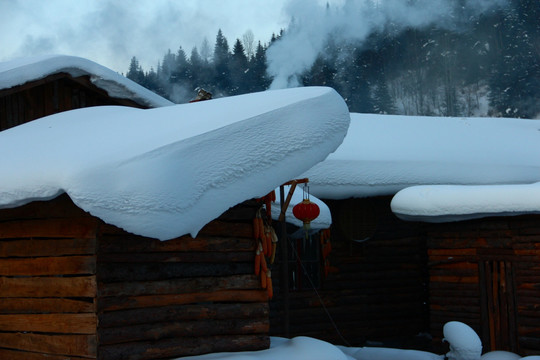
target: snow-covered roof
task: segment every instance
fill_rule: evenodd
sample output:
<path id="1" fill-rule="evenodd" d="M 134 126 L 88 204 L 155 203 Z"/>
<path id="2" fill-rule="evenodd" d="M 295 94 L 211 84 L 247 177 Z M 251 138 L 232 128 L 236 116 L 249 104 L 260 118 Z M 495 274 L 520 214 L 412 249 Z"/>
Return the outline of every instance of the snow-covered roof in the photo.
<path id="1" fill-rule="evenodd" d="M 408 219 L 439 221 L 444 221 L 500 214 L 500 215 L 538 212 L 540 208 L 540 185 L 524 185 L 540 182 L 540 122 L 533 120 L 498 118 L 460 118 L 351 114 L 351 125 L 343 143 L 335 153 L 302 175 L 310 179 L 311 192 L 319 198 L 337 199 L 399 194 L 394 197 L 392 208 L 398 215 Z"/>
<path id="2" fill-rule="evenodd" d="M 44 78 L 50 75 L 63 72 L 69 74 L 74 77 L 88 75 L 92 83 L 98 87 L 104 90 L 112 97 L 126 99 L 130 99 L 138 103 L 151 107 L 169 106 L 173 103 L 108 68 L 86 59 L 74 56 L 60 55 L 46 55 L 42 56 L 15 59 L 10 61 L 0 63 L 0 90 L 9 88 Z"/>
<path id="3" fill-rule="evenodd" d="M 117 106 L 92 107 L 64 112 L 50 116 L 0 132 L 0 153 L 11 155 L 0 157 L 0 208 L 16 207 L 34 200 L 47 200 L 66 192 L 78 206 L 105 221 L 137 234 L 163 239 L 173 238 L 188 233 L 195 235 L 205 224 L 214 219 L 230 207 L 248 199 L 266 194 L 288 180 L 295 178 L 324 159 L 339 146 L 346 134 L 350 120 L 346 104 L 332 88 L 313 87 L 272 91 L 146 110 Z"/>

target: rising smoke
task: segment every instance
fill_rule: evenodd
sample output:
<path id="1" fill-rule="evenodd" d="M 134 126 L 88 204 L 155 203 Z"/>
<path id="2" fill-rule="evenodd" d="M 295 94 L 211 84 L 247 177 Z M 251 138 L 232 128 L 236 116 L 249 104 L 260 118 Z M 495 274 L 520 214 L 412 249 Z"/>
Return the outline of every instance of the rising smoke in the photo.
<path id="1" fill-rule="evenodd" d="M 323 5 L 312 0 L 290 0 L 286 9 L 292 20 L 282 37 L 271 45 L 267 51 L 268 67 L 268 74 L 274 79 L 270 88 L 275 89 L 299 86 L 299 75 L 310 68 L 323 49 L 329 37 L 339 44 L 353 43 L 360 44 L 373 32 L 380 31 L 391 25 L 394 30 L 403 30 L 410 27 L 420 28 L 432 25 L 456 30 L 464 27 L 479 15 L 490 9 L 507 5 L 507 0 L 345 0 L 342 5 Z"/>

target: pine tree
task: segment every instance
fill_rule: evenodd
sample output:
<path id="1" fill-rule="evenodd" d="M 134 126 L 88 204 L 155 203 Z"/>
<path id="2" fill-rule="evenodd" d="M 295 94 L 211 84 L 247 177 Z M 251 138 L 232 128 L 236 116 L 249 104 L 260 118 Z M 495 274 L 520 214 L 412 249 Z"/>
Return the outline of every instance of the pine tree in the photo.
<path id="1" fill-rule="evenodd" d="M 268 76 L 266 71 L 267 69 L 266 50 L 259 40 L 254 56 L 250 62 L 250 66 L 251 78 L 252 80 L 248 90 L 251 92 L 263 91 L 267 89 L 270 85 L 271 81 Z"/>
<path id="2" fill-rule="evenodd" d="M 145 83 L 144 82 L 144 73 L 139 63 L 138 59 L 134 56 L 131 59 L 128 71 L 126 75 L 126 77 L 130 79 L 139 84 Z"/>
<path id="3" fill-rule="evenodd" d="M 213 82 L 214 74 L 213 70 L 213 66 L 198 53 L 196 46 L 192 50 L 191 55 L 189 61 L 190 67 L 189 78 L 192 85 L 193 89 L 199 88 L 203 88 L 213 93 L 216 91 Z"/>
<path id="4" fill-rule="evenodd" d="M 247 74 L 249 73 L 248 60 L 245 53 L 244 48 L 240 40 L 238 38 L 234 45 L 230 63 L 231 84 L 231 88 L 230 93 L 234 95 L 246 93 L 248 90 L 247 78 L 248 78 Z"/>
<path id="5" fill-rule="evenodd" d="M 185 52 L 181 46 L 180 46 L 174 59 L 174 67 L 171 72 L 171 83 L 185 84 L 188 80 L 189 76 L 189 66 Z"/>
<path id="6" fill-rule="evenodd" d="M 226 94 L 230 93 L 231 87 L 230 70 L 229 66 L 230 60 L 230 56 L 228 43 L 226 39 L 223 35 L 220 28 L 216 37 L 216 41 L 214 49 L 213 61 L 215 72 L 214 83 L 219 93 Z"/>
<path id="7" fill-rule="evenodd" d="M 391 97 L 387 83 L 385 74 L 383 70 L 381 70 L 376 78 L 374 85 L 373 94 L 373 112 L 380 114 L 395 114 L 396 110 L 393 99 Z"/>

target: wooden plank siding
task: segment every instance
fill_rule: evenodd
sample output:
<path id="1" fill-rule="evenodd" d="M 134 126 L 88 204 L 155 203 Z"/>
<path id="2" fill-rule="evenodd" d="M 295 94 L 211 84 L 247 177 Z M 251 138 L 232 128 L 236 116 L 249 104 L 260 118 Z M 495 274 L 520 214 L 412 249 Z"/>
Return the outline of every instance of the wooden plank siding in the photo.
<path id="1" fill-rule="evenodd" d="M 64 111 L 93 106 L 106 105 L 120 105 L 143 108 L 143 106 L 127 99 L 112 98 L 103 90 L 93 85 L 88 76 L 73 77 L 65 73 L 56 73 L 41 79 L 7 89 L 0 89 L 0 131 L 43 117 Z"/>
<path id="2" fill-rule="evenodd" d="M 12 359 L 30 359 L 97 358 L 97 331 L 96 297 L 97 293 L 95 249 L 98 221 L 73 205 L 66 195 L 49 202 L 34 202 L 18 208 L 0 210 L 0 357 Z"/>
<path id="3" fill-rule="evenodd" d="M 304 289 L 290 291 L 290 336 L 306 335 L 339 344 L 357 346 L 372 345 L 426 349 L 430 342 L 417 338 L 418 334 L 427 331 L 427 283 L 425 242 L 420 232 L 421 224 L 400 222 L 390 211 L 389 198 L 342 200 L 338 201 L 325 200 L 332 212 L 332 251 L 329 256 L 331 271 L 327 277 L 322 276 L 322 281 L 316 292 L 308 286 Z M 273 267 L 273 277 L 276 282 L 274 299 L 271 303 L 271 334 L 283 335 L 283 301 L 279 287 L 279 263 Z"/>
<path id="4" fill-rule="evenodd" d="M 203 228 L 195 239 L 190 236 L 185 236 L 165 242 L 127 234 L 112 226 L 104 225 L 100 230 L 98 249 L 98 310 L 100 327 L 98 331 L 99 341 L 98 359 L 116 359 L 119 353 L 126 359 L 151 359 L 184 356 L 210 352 L 263 349 L 269 347 L 269 310 L 267 292 L 261 289 L 259 278 L 253 274 L 253 264 L 255 249 L 252 222 L 259 204 L 253 201 L 232 209 Z"/>
<path id="5" fill-rule="evenodd" d="M 259 278 L 253 274 L 254 248 L 252 221 L 259 204 L 252 200 L 232 209 L 202 229 L 197 238 L 186 236 L 164 242 L 131 234 L 91 216 L 75 206 L 66 194 L 50 201 L 35 202 L 13 209 L 0 210 L 0 358 L 21 359 L 160 359 L 211 352 L 264 349 L 269 346 L 269 309 L 267 292 L 261 288 Z"/>
<path id="6" fill-rule="evenodd" d="M 427 233 L 428 245 L 430 284 L 430 331 L 436 340 L 442 339 L 442 325 L 447 321 L 455 320 L 464 322 L 473 327 L 482 339 L 484 351 L 497 350 L 506 350 L 525 355 L 537 354 L 540 350 L 540 313 L 538 304 L 540 299 L 540 273 L 540 216 L 530 215 L 511 217 L 498 217 L 444 224 L 430 225 Z"/>

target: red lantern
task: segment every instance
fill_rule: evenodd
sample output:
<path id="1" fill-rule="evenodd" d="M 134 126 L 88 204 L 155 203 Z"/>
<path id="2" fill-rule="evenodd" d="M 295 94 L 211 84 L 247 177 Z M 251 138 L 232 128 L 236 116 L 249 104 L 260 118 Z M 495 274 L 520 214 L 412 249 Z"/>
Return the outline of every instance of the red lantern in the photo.
<path id="1" fill-rule="evenodd" d="M 304 198 L 304 200 L 293 207 L 293 213 L 295 217 L 303 222 L 306 229 L 308 229 L 311 221 L 318 217 L 320 210 L 318 205 L 310 201 L 309 198 Z"/>

